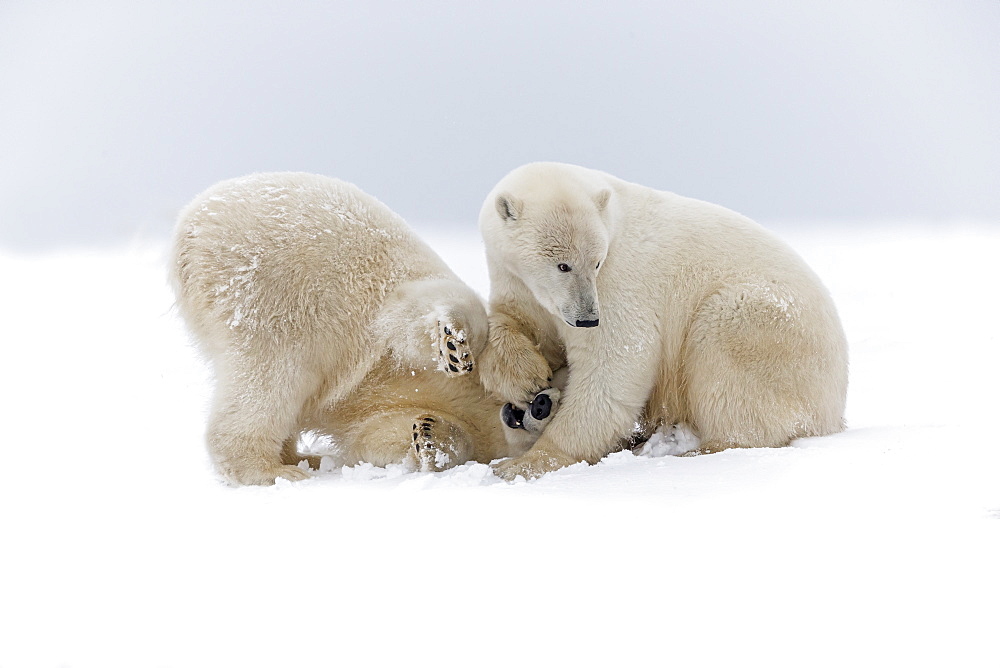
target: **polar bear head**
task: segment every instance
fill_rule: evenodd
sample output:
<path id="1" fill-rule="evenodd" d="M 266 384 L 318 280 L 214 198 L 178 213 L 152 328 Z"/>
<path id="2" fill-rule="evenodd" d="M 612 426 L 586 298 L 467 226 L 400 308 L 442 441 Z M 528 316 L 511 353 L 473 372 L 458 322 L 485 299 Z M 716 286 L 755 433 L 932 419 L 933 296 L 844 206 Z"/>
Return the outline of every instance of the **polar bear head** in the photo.
<path id="1" fill-rule="evenodd" d="M 502 180 L 484 203 L 480 218 L 481 229 L 486 245 L 492 281 L 510 280 L 511 275 L 522 282 L 544 309 L 573 327 L 596 327 L 601 323 L 597 277 L 608 250 L 610 239 L 609 204 L 613 196 L 612 189 L 591 178 L 582 178 L 571 166 L 552 163 L 535 163 L 517 169 Z"/>
<path id="2" fill-rule="evenodd" d="M 527 451 L 541 435 L 559 408 L 561 397 L 568 383 L 569 375 L 569 367 L 561 367 L 553 372 L 552 386 L 537 393 L 530 404 L 523 409 L 509 403 L 504 405 L 500 413 L 500 418 L 505 427 L 505 438 L 515 452 L 523 453 Z"/>

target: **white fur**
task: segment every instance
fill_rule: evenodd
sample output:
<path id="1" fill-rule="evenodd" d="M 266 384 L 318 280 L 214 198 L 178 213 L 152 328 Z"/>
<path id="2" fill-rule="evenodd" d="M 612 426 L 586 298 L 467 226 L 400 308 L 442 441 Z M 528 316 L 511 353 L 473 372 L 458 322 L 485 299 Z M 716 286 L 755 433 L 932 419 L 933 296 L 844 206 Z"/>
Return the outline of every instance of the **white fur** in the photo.
<path id="1" fill-rule="evenodd" d="M 691 424 L 706 452 L 729 447 L 779 447 L 798 437 L 841 431 L 847 384 L 847 345 L 833 302 L 817 277 L 788 246 L 757 224 L 723 207 L 630 183 L 597 171 L 564 164 L 535 162 L 512 171 L 490 192 L 479 215 L 491 278 L 490 345 L 480 358 L 483 384 L 500 398 L 523 405 L 550 382 L 551 370 L 568 365 L 569 379 L 561 405 L 530 452 L 497 467 L 505 477 L 537 475 L 576 461 L 595 462 L 623 444 L 639 423 L 647 433 L 660 424 Z M 600 319 L 597 327 L 573 327 L 577 320 Z"/>
<path id="2" fill-rule="evenodd" d="M 482 302 L 390 209 L 352 185 L 327 177 L 297 173 L 255 174 L 223 182 L 202 193 L 180 213 L 171 268 L 179 310 L 215 370 L 216 392 L 207 435 L 208 450 L 222 475 L 237 484 L 271 484 L 277 476 L 294 480 L 305 477 L 295 445 L 301 432 L 311 430 L 334 437 L 349 462 L 367 461 L 377 465 L 402 462 L 433 469 L 456 465 L 471 458 L 484 461 L 522 451 L 530 444 L 530 434 L 504 429 L 499 423 L 500 404 L 485 395 L 476 371 L 452 373 L 441 353 L 450 340 L 465 363 L 473 361 L 487 341 L 487 318 Z"/>

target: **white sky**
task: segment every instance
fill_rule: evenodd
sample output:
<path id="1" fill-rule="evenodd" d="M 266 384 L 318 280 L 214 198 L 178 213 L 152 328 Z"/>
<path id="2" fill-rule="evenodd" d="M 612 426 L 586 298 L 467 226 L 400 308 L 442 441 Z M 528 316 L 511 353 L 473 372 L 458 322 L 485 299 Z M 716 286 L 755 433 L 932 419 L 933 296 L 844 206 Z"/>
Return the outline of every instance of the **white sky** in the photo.
<path id="1" fill-rule="evenodd" d="M 1000 218 L 1000 0 L 841 0 L 830 2 L 707 0 L 695 3 L 617 2 L 266 2 L 1 0 L 0 5 L 0 247 L 93 244 L 167 233 L 178 208 L 214 181 L 255 171 L 303 169 L 352 181 L 416 224 L 464 225 L 473 233 L 481 199 L 507 170 L 534 159 L 575 162 L 651 186 L 717 202 L 763 221 Z"/>

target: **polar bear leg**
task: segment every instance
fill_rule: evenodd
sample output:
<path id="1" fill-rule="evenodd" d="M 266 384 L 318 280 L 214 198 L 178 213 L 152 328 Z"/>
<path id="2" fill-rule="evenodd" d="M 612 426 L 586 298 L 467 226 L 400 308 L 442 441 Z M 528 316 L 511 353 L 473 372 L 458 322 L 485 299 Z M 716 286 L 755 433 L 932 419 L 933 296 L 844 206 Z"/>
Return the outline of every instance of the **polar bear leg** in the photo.
<path id="1" fill-rule="evenodd" d="M 217 370 L 219 379 L 212 413 L 210 417 L 207 438 L 209 452 L 219 471 L 231 482 L 246 485 L 270 485 L 279 477 L 294 481 L 308 478 L 309 474 L 291 462 L 285 444 L 297 437 L 296 424 L 303 402 L 314 388 L 308 382 L 312 379 L 286 373 L 290 369 L 302 369 L 291 353 L 286 360 L 277 354 L 270 365 L 257 360 L 248 366 L 249 371 L 231 367 Z"/>
<path id="2" fill-rule="evenodd" d="M 472 438 L 455 418 L 442 412 L 426 412 L 410 409 L 374 414 L 357 426 L 352 435 L 352 455 L 354 459 L 371 463 L 376 466 L 402 464 L 413 470 L 430 471 L 440 471 L 466 462 L 471 458 L 473 451 Z"/>
<path id="3" fill-rule="evenodd" d="M 809 345 L 795 314 L 775 294 L 769 286 L 733 286 L 713 295 L 700 308 L 691 329 L 685 353 L 684 367 L 687 371 L 687 397 L 689 410 L 701 441 L 700 452 L 715 452 L 732 447 L 777 447 L 787 445 L 791 439 L 808 434 L 815 419 L 809 407 L 809 381 L 812 374 L 808 368 Z"/>

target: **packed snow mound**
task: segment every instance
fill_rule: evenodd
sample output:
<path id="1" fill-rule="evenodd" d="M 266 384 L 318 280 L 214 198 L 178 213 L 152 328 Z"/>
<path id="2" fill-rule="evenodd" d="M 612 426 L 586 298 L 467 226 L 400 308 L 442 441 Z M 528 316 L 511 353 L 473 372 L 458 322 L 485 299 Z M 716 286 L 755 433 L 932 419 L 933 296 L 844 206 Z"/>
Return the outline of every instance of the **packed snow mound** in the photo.
<path id="1" fill-rule="evenodd" d="M 328 665 L 410 662 L 508 664 L 519 661 L 565 665 L 649 664 L 733 665 L 766 655 L 769 665 L 927 665 L 996 666 L 1000 661 L 1000 451 L 993 422 L 1000 357 L 995 261 L 1000 252 L 1000 226 L 872 226 L 862 229 L 779 230 L 822 277 L 838 305 L 852 349 L 847 431 L 778 448 L 682 457 L 696 442 L 683 428 L 662 430 L 635 452 L 616 452 L 592 467 L 580 463 L 530 482 L 502 483 L 485 463 L 470 463 L 436 474 L 362 465 L 346 468 L 332 454 L 309 480 L 266 488 L 228 488 L 213 473 L 202 442 L 212 382 L 171 307 L 163 248 L 23 256 L 0 252 L 0 304 L 4 312 L 4 381 L 0 386 L 8 467 L 0 493 L 0 530 L 5 547 L 0 578 L 0 666 L 44 667 Z M 421 234 L 481 295 L 489 292 L 479 239 L 425 229 Z"/>

